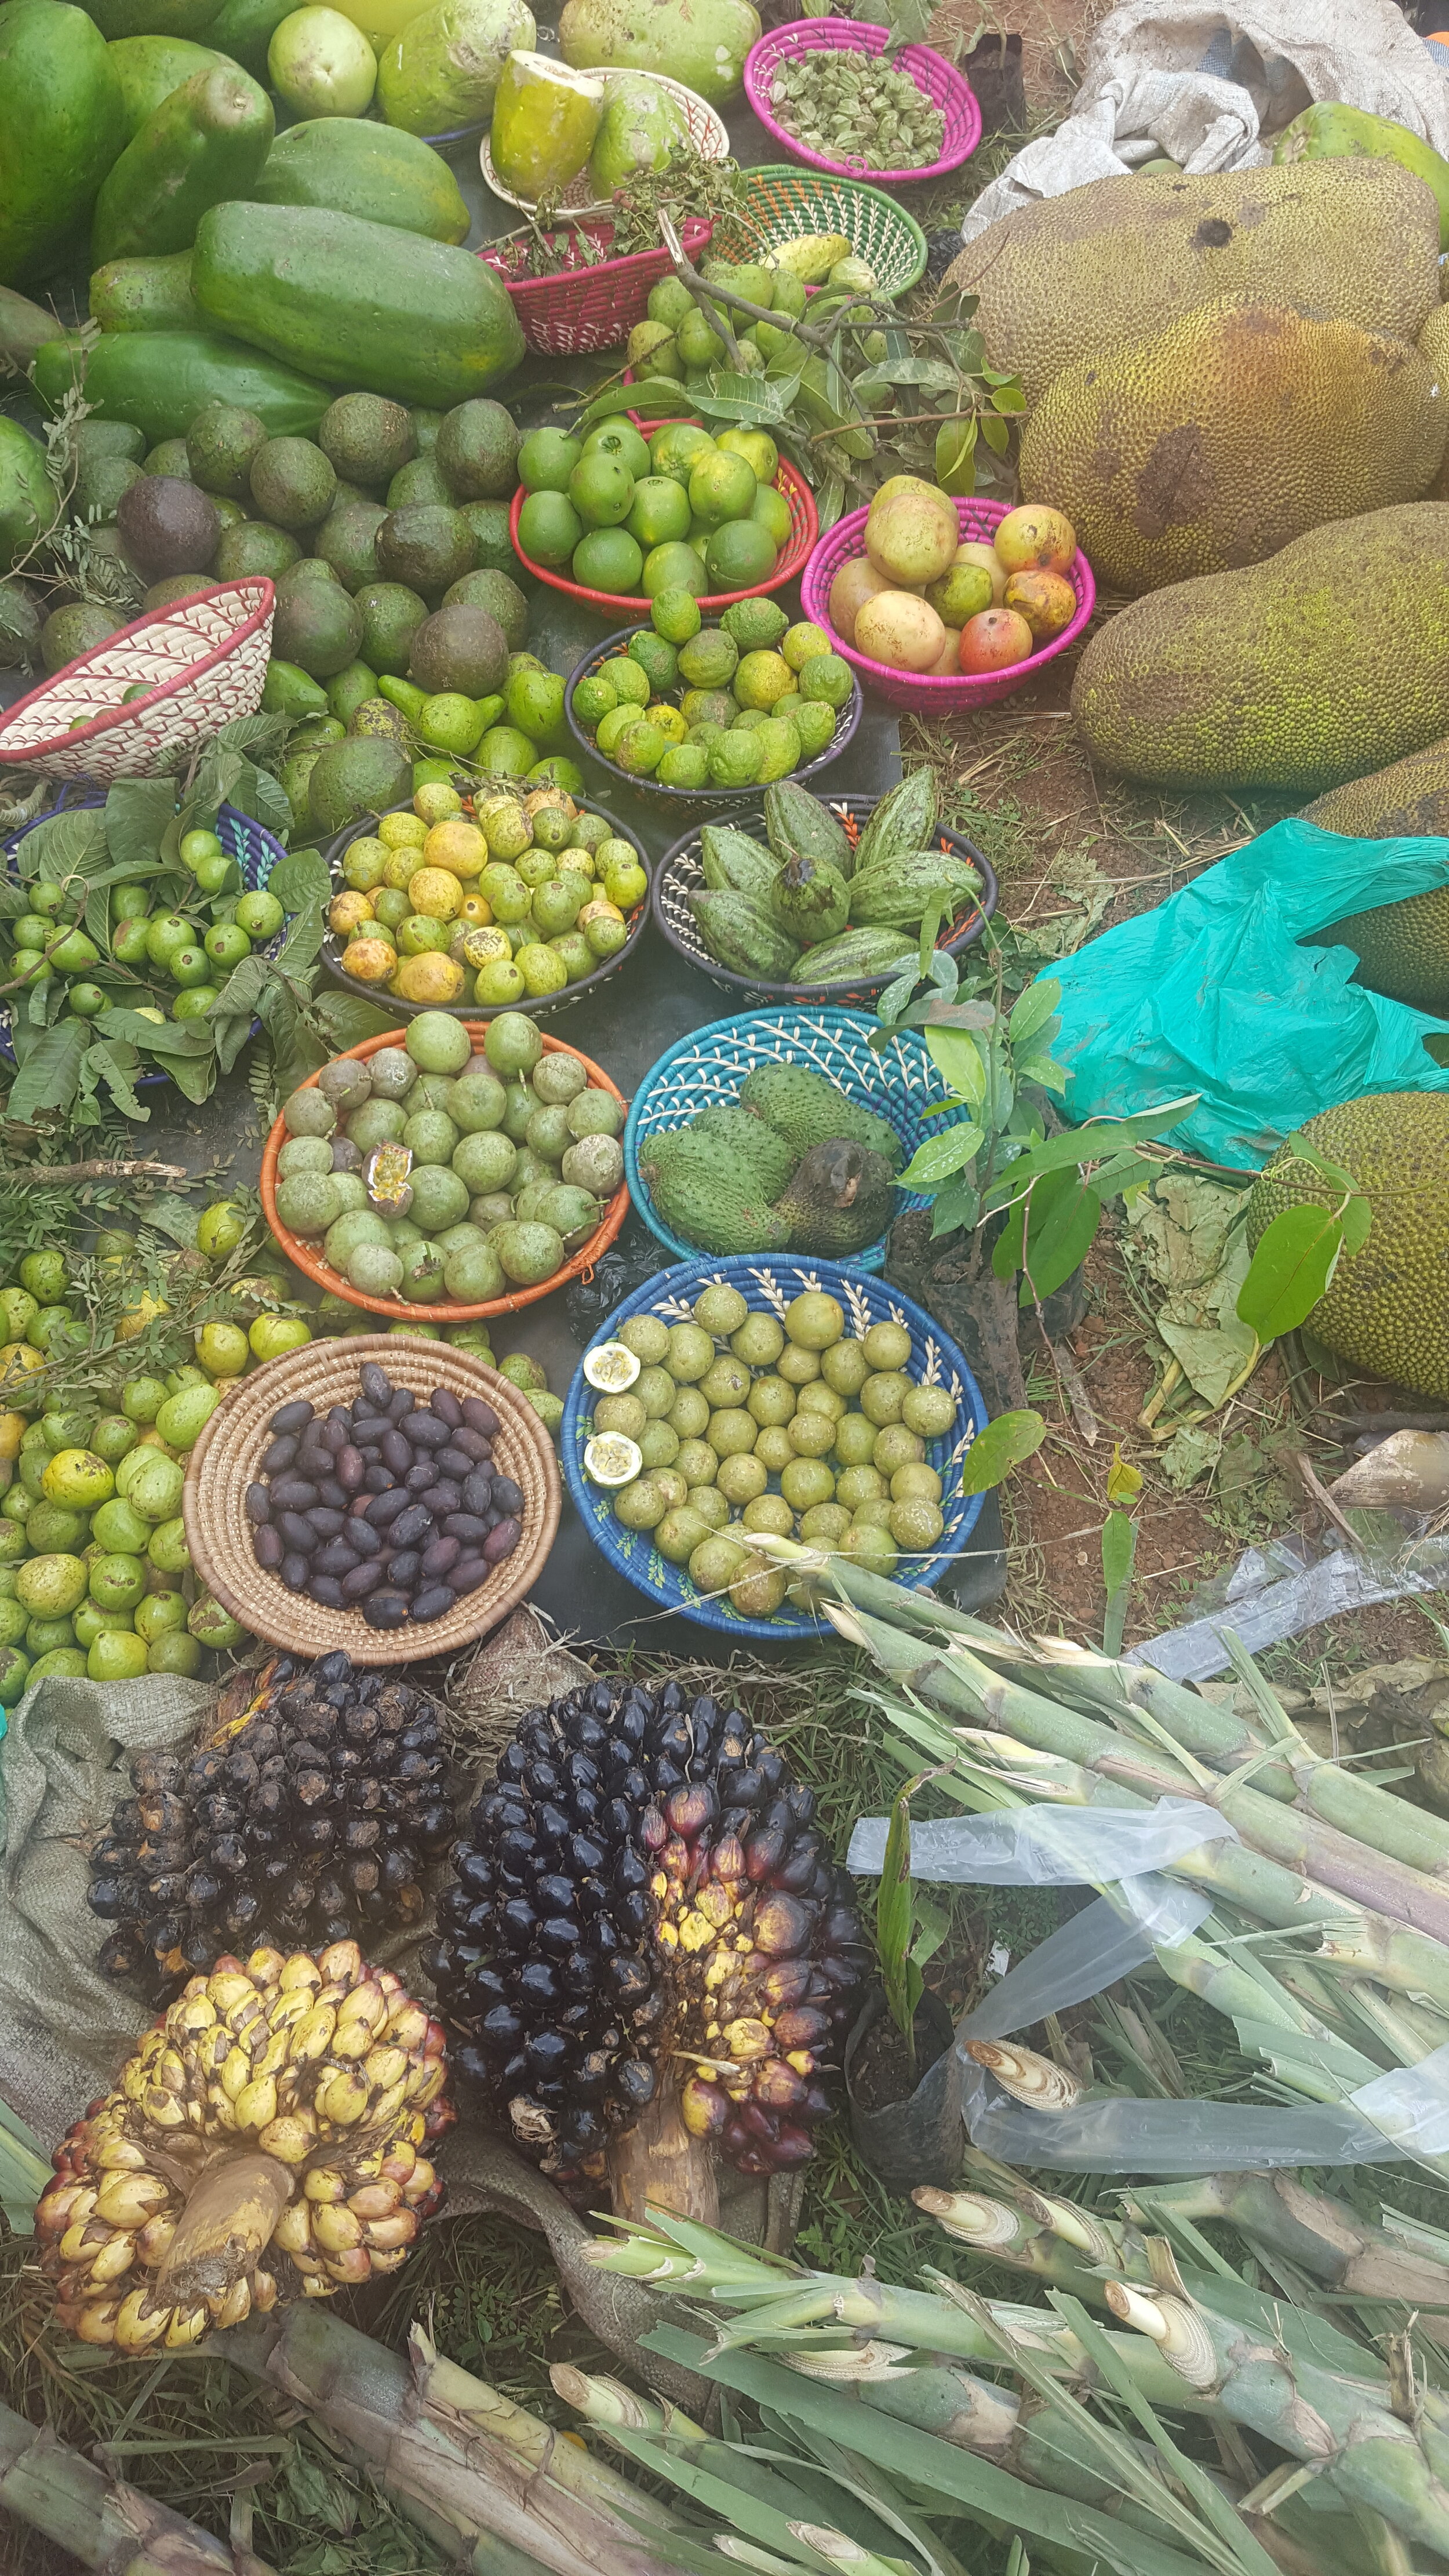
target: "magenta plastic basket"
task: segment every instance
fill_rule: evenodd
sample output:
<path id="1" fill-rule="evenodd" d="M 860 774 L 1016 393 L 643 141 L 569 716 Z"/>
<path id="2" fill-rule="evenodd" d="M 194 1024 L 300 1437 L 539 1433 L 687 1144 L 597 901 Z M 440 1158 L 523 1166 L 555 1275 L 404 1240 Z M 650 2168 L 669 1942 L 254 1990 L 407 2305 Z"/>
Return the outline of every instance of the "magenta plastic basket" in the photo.
<path id="1" fill-rule="evenodd" d="M 899 48 L 893 61 L 944 114 L 943 154 L 934 163 L 910 170 L 878 171 L 855 161 L 830 160 L 803 146 L 772 114 L 769 101 L 774 71 L 783 60 L 810 50 L 858 50 L 872 54 L 883 53 L 889 41 L 889 29 L 848 18 L 796 20 L 765 35 L 749 50 L 744 69 L 744 86 L 749 105 L 771 136 L 793 159 L 820 170 L 885 186 L 925 183 L 957 168 L 973 154 L 982 136 L 981 112 L 967 79 L 936 50 L 918 44 Z"/>
<path id="2" fill-rule="evenodd" d="M 801 580 L 802 618 L 822 627 L 865 685 L 893 704 L 921 714 L 966 711 L 1009 697 L 1040 671 L 1042 666 L 1080 638 L 1095 608 L 1096 588 L 1090 565 L 1080 549 L 1068 575 L 1077 594 L 1077 611 L 1064 629 L 1018 665 L 993 673 L 932 676 L 897 670 L 862 655 L 838 635 L 828 615 L 828 599 L 835 576 L 848 562 L 863 557 L 866 508 L 844 516 L 817 544 Z M 962 499 L 956 503 L 961 541 L 991 542 L 1002 519 L 1008 515 L 1007 505 L 982 499 Z"/>

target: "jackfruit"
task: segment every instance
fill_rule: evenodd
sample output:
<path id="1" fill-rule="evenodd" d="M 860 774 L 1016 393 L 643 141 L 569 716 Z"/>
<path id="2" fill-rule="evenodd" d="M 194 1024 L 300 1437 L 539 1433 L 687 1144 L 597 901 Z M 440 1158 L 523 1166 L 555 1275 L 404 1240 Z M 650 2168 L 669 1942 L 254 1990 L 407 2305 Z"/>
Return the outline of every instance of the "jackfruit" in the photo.
<path id="1" fill-rule="evenodd" d="M 1397 122 L 1336 101 L 1322 99 L 1299 113 L 1277 137 L 1273 151 L 1274 164 L 1285 165 L 1332 158 L 1387 157 L 1395 160 L 1430 186 L 1440 210 L 1440 249 L 1449 248 L 1449 165 L 1424 138 Z"/>
<path id="2" fill-rule="evenodd" d="M 993 365 L 1017 372 L 1033 405 L 1062 369 L 1163 330 L 1187 313 L 1228 298 L 1269 297 L 1280 306 L 1413 342 L 1438 300 L 1438 203 L 1427 185 L 1392 160 L 1349 159 L 1155 180 L 1148 188 L 1131 172 L 1016 209 L 970 242 L 953 263 L 945 281 L 980 297 L 975 319 Z"/>
<path id="3" fill-rule="evenodd" d="M 1346 1169 L 1370 1204 L 1372 1220 L 1368 1237 L 1357 1254 L 1341 1254 L 1332 1282 L 1307 1323 L 1312 1335 L 1350 1362 L 1407 1389 L 1441 1399 L 1449 1398 L 1449 1096 L 1442 1092 L 1400 1092 L 1365 1096 L 1330 1108 L 1306 1123 L 1301 1133 L 1324 1157 Z M 1336 1184 L 1284 1149 L 1269 1163 L 1250 1191 L 1246 1220 L 1250 1247 L 1285 1206 L 1308 1203 L 1336 1206 L 1343 1194 Z"/>
<path id="4" fill-rule="evenodd" d="M 831 1080 L 807 1066 L 785 1061 L 759 1064 L 747 1075 L 739 1094 L 740 1104 L 780 1136 L 800 1159 L 815 1145 L 841 1139 L 851 1141 L 883 1155 L 893 1170 L 902 1162 L 901 1140 L 892 1125 L 850 1100 Z"/>
<path id="5" fill-rule="evenodd" d="M 1306 806 L 1303 819 L 1324 830 L 1366 839 L 1449 837 L 1449 740 L 1440 740 L 1381 769 L 1336 787 Z"/>
<path id="6" fill-rule="evenodd" d="M 1104 767 L 1135 778 L 1187 787 L 1324 789 L 1418 750 L 1449 732 L 1449 659 L 1442 646 L 1449 619 L 1449 504 L 1423 501 L 1333 523 L 1305 534 L 1262 565 L 1206 576 L 1147 595 L 1111 618 L 1086 646 L 1073 690 L 1072 710 L 1087 750 Z M 1398 166 L 1348 163 L 1305 167 L 1350 170 Z"/>
<path id="7" fill-rule="evenodd" d="M 1346 946 L 1355 952 L 1360 962 L 1353 979 L 1365 988 L 1437 1016 L 1449 1015 L 1449 885 L 1348 915 L 1314 935 L 1303 944 Z"/>
<path id="8" fill-rule="evenodd" d="M 1225 302 L 1189 314 L 1162 332 L 1058 374 L 1023 432 L 1020 461 L 1021 498 L 1048 503 L 1066 513 L 1100 583 L 1130 594 L 1260 561 L 1312 528 L 1424 495 L 1439 470 L 1449 432 L 1449 399 L 1430 361 L 1410 345 L 1342 321 L 1318 321 L 1267 303 Z"/>

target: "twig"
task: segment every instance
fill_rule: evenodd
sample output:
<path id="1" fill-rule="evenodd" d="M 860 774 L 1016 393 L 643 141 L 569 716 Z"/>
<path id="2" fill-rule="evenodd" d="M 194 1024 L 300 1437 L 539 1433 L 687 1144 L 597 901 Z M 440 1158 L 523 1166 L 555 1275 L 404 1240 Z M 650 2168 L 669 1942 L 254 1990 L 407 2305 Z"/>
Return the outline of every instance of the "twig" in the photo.
<path id="1" fill-rule="evenodd" d="M 37 963 L 47 963 L 71 935 L 77 925 L 68 922 L 62 926 L 54 940 L 41 953 Z M 32 980 L 36 966 L 32 964 L 23 972 L 4 984 L 0 984 L 0 997 L 23 987 Z"/>
<path id="2" fill-rule="evenodd" d="M 1355 1554 L 1363 1552 L 1361 1541 L 1320 1480 L 1305 1454 L 1294 1451 L 1293 1463 L 1310 1497 L 1324 1517 L 1337 1528 Z"/>
<path id="3" fill-rule="evenodd" d="M 72 1164 L 18 1168 L 0 1167 L 0 1185 L 73 1185 L 91 1181 L 145 1178 L 184 1180 L 189 1177 L 186 1168 L 156 1161 L 155 1160 L 91 1160 Z"/>

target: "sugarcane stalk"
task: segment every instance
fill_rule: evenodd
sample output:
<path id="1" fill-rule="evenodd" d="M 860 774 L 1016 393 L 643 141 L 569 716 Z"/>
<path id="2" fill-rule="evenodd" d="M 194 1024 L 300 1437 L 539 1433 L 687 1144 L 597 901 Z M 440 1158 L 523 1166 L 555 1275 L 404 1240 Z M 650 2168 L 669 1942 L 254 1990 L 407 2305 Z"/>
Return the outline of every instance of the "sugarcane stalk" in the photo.
<path id="1" fill-rule="evenodd" d="M 388 2351 L 313 2302 L 274 2311 L 231 2332 L 220 2350 L 304 2407 L 380 2478 L 394 2504 L 436 2539 L 445 2532 L 461 2564 L 470 2565 L 481 2541 L 503 2544 L 553 2576 L 664 2576 L 667 2538 L 681 2529 L 676 2517 L 608 2466 L 468 2372 L 439 2357 L 419 2328 L 413 2327 L 406 2358 Z M 659 2528 L 659 2551 L 637 2527 L 641 2522 Z"/>
<path id="2" fill-rule="evenodd" d="M 1186 2182 L 1141 2187 L 1123 2195 L 1124 2206 L 1138 2226 L 1221 2220 L 1339 2291 L 1358 2299 L 1399 2302 L 1412 2310 L 1449 2309 L 1449 2265 L 1410 2250 L 1341 2201 L 1308 2188 L 1290 2171 L 1270 2173 L 1219 2173 Z"/>
<path id="3" fill-rule="evenodd" d="M 248 2549 L 225 2543 L 68 2448 L 46 2429 L 36 2427 L 8 2408 L 0 2405 L 0 2507 L 104 2576 L 272 2576 L 269 2567 Z"/>
<path id="4" fill-rule="evenodd" d="M 1114 2314 L 1148 2338 L 1190 2388 L 1217 2401 L 1229 2418 L 1331 2477 L 1342 2500 L 1380 2515 L 1409 2541 L 1443 2553 L 1449 2546 L 1449 2488 L 1433 2472 L 1413 2428 L 1361 2387 L 1290 2356 L 1200 2303 L 1109 2281 L 1105 2293 Z"/>

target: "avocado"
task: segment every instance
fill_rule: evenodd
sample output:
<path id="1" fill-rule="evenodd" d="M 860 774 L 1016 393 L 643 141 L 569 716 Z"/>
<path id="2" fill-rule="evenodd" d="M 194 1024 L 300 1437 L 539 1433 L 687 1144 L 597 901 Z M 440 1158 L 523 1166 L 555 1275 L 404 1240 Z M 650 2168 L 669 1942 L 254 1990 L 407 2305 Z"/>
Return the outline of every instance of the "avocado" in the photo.
<path id="1" fill-rule="evenodd" d="M 216 578 L 213 573 L 172 575 L 151 585 L 143 595 L 142 609 L 149 611 L 174 604 L 184 599 L 196 597 L 212 586 Z"/>
<path id="2" fill-rule="evenodd" d="M 149 581 L 175 573 L 201 571 L 209 567 L 220 540 L 220 523 L 209 496 L 193 482 L 176 477 L 144 475 L 119 497 L 116 520 L 127 561 Z"/>
<path id="3" fill-rule="evenodd" d="M 251 496 L 262 514 L 273 523 L 292 530 L 314 527 L 326 517 L 333 503 L 337 476 L 323 451 L 310 440 L 298 436 L 267 439 L 253 459 L 250 477 Z"/>
<path id="4" fill-rule="evenodd" d="M 739 1096 L 741 1105 L 766 1123 L 802 1158 L 815 1144 L 844 1139 L 858 1143 L 882 1154 L 894 1171 L 902 1157 L 901 1141 L 891 1125 L 857 1105 L 832 1082 L 812 1068 L 792 1062 L 760 1063 L 746 1077 Z"/>
<path id="5" fill-rule="evenodd" d="M 263 576 L 275 580 L 300 558 L 301 549 L 297 539 L 288 532 L 259 520 L 223 529 L 212 561 L 217 580 L 229 581 L 249 576 Z"/>
<path id="6" fill-rule="evenodd" d="M 363 623 L 360 656 L 373 671 L 400 677 L 407 673 L 413 636 L 429 615 L 426 603 L 416 591 L 394 580 L 368 584 L 354 595 Z"/>
<path id="7" fill-rule="evenodd" d="M 438 600 L 451 583 L 473 567 L 473 533 L 458 511 L 427 505 L 411 505 L 390 513 L 376 536 L 378 563 L 384 577 L 416 589 L 428 600 Z"/>
<path id="8" fill-rule="evenodd" d="M 76 424 L 74 438 L 76 454 L 82 466 L 98 456 L 116 457 L 142 464 L 145 459 L 145 434 L 131 423 L 88 416 Z M 145 464 L 145 471 L 152 472 L 165 470 Z"/>
<path id="9" fill-rule="evenodd" d="M 331 565 L 346 588 L 355 593 L 365 585 L 377 581 L 379 572 L 375 542 L 378 529 L 389 514 L 375 502 L 354 501 L 333 507 L 317 532 L 315 540 L 318 556 Z"/>
<path id="10" fill-rule="evenodd" d="M 418 504 L 452 509 L 455 505 L 454 496 L 433 455 L 413 459 L 403 465 L 390 479 L 387 486 L 387 506 L 390 511 Z"/>
<path id="11" fill-rule="evenodd" d="M 141 465 L 121 455 L 82 455 L 78 462 L 72 501 L 73 515 L 92 524 L 115 521 L 120 497 L 136 482 L 143 479 Z"/>
<path id="12" fill-rule="evenodd" d="M 408 676 L 430 694 L 456 690 L 471 698 L 481 698 L 502 690 L 507 679 L 509 648 L 502 626 L 485 608 L 460 604 L 438 609 L 419 626 L 412 639 Z"/>
<path id="13" fill-rule="evenodd" d="M 511 540 L 508 506 L 498 501 L 475 501 L 462 504 L 461 515 L 467 520 L 474 538 L 474 569 L 506 573 L 517 580 L 522 570 Z"/>
<path id="14" fill-rule="evenodd" d="M 504 405 L 485 397 L 467 400 L 451 409 L 443 419 L 435 450 L 436 460 L 454 495 L 460 500 L 495 499 L 511 495 L 517 481 L 516 464 L 521 434 Z"/>
<path id="15" fill-rule="evenodd" d="M 308 826 L 319 838 L 333 836 L 360 813 L 381 813 L 401 803 L 411 792 L 411 762 L 395 742 L 378 735 L 359 735 L 327 748 L 318 757 L 307 784 Z"/>
<path id="16" fill-rule="evenodd" d="M 167 476 L 182 479 L 195 479 L 191 474 L 185 438 L 171 438 L 160 443 L 149 451 L 142 460 L 145 472 L 149 475 Z"/>
<path id="17" fill-rule="evenodd" d="M 502 630 L 510 653 L 522 650 L 526 640 L 528 617 L 527 599 L 517 583 L 501 570 L 483 569 L 471 572 L 450 586 L 444 596 L 443 612 L 458 605 L 483 609 L 496 620 Z"/>
<path id="18" fill-rule="evenodd" d="M 21 582 L 0 579 L 0 669 L 13 669 L 33 666 L 40 658 L 41 617 L 33 595 Z"/>
<path id="19" fill-rule="evenodd" d="M 52 676 L 72 661 L 95 649 L 117 631 L 120 622 L 103 609 L 87 602 L 74 602 L 54 611 L 44 620 L 39 632 L 39 650 L 45 672 Z"/>
<path id="20" fill-rule="evenodd" d="M 418 454 L 428 454 L 435 447 L 446 415 L 441 412 L 414 405 L 409 411 Z"/>
<path id="21" fill-rule="evenodd" d="M 350 595 L 335 580 L 307 579 L 278 594 L 275 608 L 272 647 L 274 655 L 297 664 L 316 680 L 328 679 L 359 656 L 363 621 Z"/>
<path id="22" fill-rule="evenodd" d="M 417 453 L 417 443 L 411 419 L 404 407 L 372 392 L 352 392 L 336 398 L 324 414 L 317 431 L 317 441 L 338 477 L 366 486 L 383 485 Z"/>
<path id="23" fill-rule="evenodd" d="M 885 1156 L 852 1140 L 838 1138 L 815 1144 L 799 1163 L 787 1188 L 775 1202 L 774 1215 L 789 1226 L 791 1249 L 841 1260 L 859 1252 L 885 1231 L 895 1209 L 894 1171 Z"/>
<path id="24" fill-rule="evenodd" d="M 367 697 L 355 707 L 347 726 L 347 734 L 352 737 L 373 737 L 391 741 L 410 752 L 413 740 L 412 728 L 402 710 L 380 696 Z"/>
<path id="25" fill-rule="evenodd" d="M 208 492 L 238 499 L 247 497 L 252 463 L 267 440 L 267 428 L 258 415 L 242 407 L 215 400 L 201 407 L 186 434 L 185 447 L 190 478 Z"/>
<path id="26" fill-rule="evenodd" d="M 300 586 L 315 583 L 321 583 L 336 587 L 342 587 L 334 568 L 322 558 L 314 555 L 297 557 L 278 577 L 276 584 L 279 599 L 287 596 Z"/>

